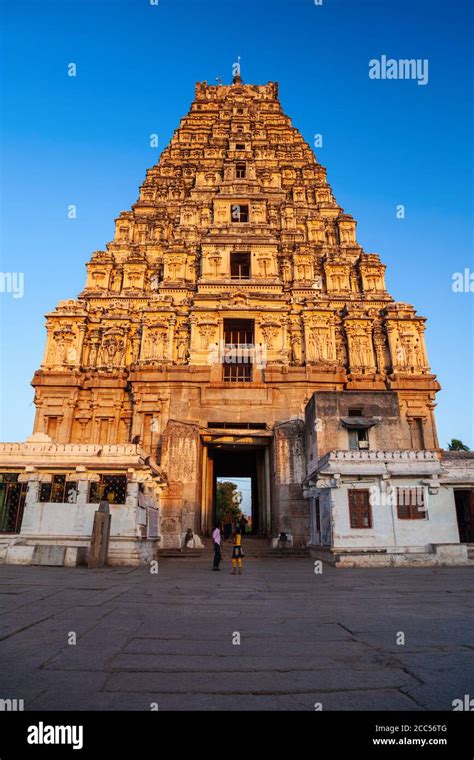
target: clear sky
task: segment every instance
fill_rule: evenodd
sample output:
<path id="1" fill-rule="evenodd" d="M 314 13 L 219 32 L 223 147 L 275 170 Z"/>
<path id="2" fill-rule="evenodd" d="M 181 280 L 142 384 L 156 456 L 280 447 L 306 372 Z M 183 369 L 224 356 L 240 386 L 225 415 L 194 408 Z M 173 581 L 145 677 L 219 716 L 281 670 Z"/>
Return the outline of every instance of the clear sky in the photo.
<path id="1" fill-rule="evenodd" d="M 84 288 L 86 260 L 113 237 L 113 219 L 136 200 L 146 168 L 154 164 L 192 101 L 195 81 L 231 80 L 233 63 L 240 54 L 243 80 L 254 84 L 278 80 L 283 108 L 312 146 L 315 134 L 323 134 L 323 146 L 315 152 L 325 166 L 338 202 L 358 220 L 358 239 L 368 252 L 379 252 L 387 266 L 388 289 L 397 300 L 414 304 L 420 314 L 428 317 L 427 343 L 431 364 L 444 389 L 438 396 L 437 418 L 441 445 L 452 437 L 461 438 L 473 449 L 473 293 L 452 293 L 452 273 L 474 270 L 472 254 L 473 185 L 472 178 L 472 4 L 466 0 L 324 0 L 321 6 L 310 0 L 161 0 L 154 6 L 147 0 L 2 0 L 1 179 L 1 272 L 24 272 L 24 298 L 1 292 L 1 440 L 24 440 L 31 432 L 33 417 L 31 378 L 42 359 L 45 337 L 43 315 L 62 299 L 73 298 Z M 415 80 L 369 79 L 369 60 L 382 57 L 428 59 L 429 83 L 419 86 Z M 67 219 L 68 205 L 77 205 L 77 219 Z M 159 134 L 159 149 L 149 147 L 151 133 Z M 76 78 L 66 75 L 69 62 L 77 65 Z M 397 219 L 396 206 L 405 205 L 406 219 Z"/>

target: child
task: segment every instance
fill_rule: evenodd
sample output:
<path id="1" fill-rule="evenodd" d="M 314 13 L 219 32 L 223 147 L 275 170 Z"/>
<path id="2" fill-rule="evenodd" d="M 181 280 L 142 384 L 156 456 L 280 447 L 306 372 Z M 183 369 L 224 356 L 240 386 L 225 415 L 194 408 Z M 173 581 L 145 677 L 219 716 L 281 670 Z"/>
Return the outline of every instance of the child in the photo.
<path id="1" fill-rule="evenodd" d="M 242 573 L 242 560 L 243 554 L 241 546 L 241 535 L 240 530 L 241 529 L 237 528 L 234 538 L 233 544 L 232 561 L 232 565 L 233 569 L 232 574 L 235 575 L 236 573 L 236 567 L 238 564 L 239 571 L 239 575 L 243 574 Z"/>

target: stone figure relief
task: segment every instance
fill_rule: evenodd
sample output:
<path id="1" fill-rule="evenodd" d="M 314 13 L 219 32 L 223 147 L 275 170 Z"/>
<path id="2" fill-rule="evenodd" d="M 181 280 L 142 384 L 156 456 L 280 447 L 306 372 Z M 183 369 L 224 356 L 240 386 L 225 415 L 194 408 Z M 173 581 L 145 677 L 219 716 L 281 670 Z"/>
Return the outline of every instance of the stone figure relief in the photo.
<path id="1" fill-rule="evenodd" d="M 145 359 L 162 361 L 165 357 L 165 351 L 167 334 L 167 330 L 159 327 L 150 327 L 148 330 L 145 353 Z"/>
<path id="2" fill-rule="evenodd" d="M 345 333 L 343 328 L 339 328 L 336 332 L 336 358 L 339 365 L 343 367 L 347 366 L 348 360 L 347 348 L 346 341 Z"/>
<path id="3" fill-rule="evenodd" d="M 158 291 L 160 282 L 161 282 L 161 274 L 158 270 L 151 275 L 149 283 L 150 289 L 150 290 L 154 292 Z"/>
<path id="4" fill-rule="evenodd" d="M 350 361 L 351 367 L 359 369 L 373 366 L 372 365 L 372 355 L 369 336 L 365 333 L 358 332 L 350 334 Z"/>
<path id="5" fill-rule="evenodd" d="M 328 329 L 312 328 L 309 333 L 309 359 L 316 362 L 331 361 L 333 357 L 332 343 L 330 337 Z"/>
<path id="6" fill-rule="evenodd" d="M 261 275 L 265 278 L 271 275 L 271 256 L 268 254 L 264 254 L 259 256 L 257 260 Z"/>
<path id="7" fill-rule="evenodd" d="M 178 338 L 177 347 L 177 359 L 178 363 L 183 364 L 187 361 L 189 353 L 189 337 L 187 333 L 179 335 L 181 336 Z"/>
<path id="8" fill-rule="evenodd" d="M 376 361 L 377 368 L 380 373 L 384 373 L 386 370 L 386 343 L 385 336 L 381 327 L 377 325 L 374 331 L 374 341 Z"/>
<path id="9" fill-rule="evenodd" d="M 290 351 L 291 363 L 294 365 L 300 365 L 302 362 L 302 343 L 301 336 L 298 330 L 291 330 L 290 339 Z"/>
<path id="10" fill-rule="evenodd" d="M 88 362 L 89 366 L 94 367 L 97 365 L 98 355 L 100 343 L 100 334 L 98 330 L 95 330 L 90 333 L 88 342 L 89 344 L 89 351 Z"/>
<path id="11" fill-rule="evenodd" d="M 53 341 L 51 349 L 51 353 L 52 363 L 58 365 L 63 365 L 69 361 L 68 356 L 72 356 L 71 351 L 73 347 L 72 345 L 75 340 L 75 335 L 70 326 L 66 325 L 61 327 L 53 332 Z"/>
<path id="12" fill-rule="evenodd" d="M 219 253 L 215 253 L 208 256 L 208 260 L 211 266 L 212 276 L 218 277 L 220 273 L 220 266 L 222 261 L 222 257 Z"/>
<path id="13" fill-rule="evenodd" d="M 122 288 L 123 274 L 119 269 L 114 269 L 111 274 L 110 279 L 109 290 L 116 292 L 120 292 L 121 288 Z"/>
<path id="14" fill-rule="evenodd" d="M 57 338 L 55 335 L 56 344 L 54 358 L 54 362 L 60 365 L 64 364 L 66 356 L 67 345 L 63 337 L 61 336 Z"/>
<path id="15" fill-rule="evenodd" d="M 274 342 L 280 331 L 279 326 L 271 324 L 269 325 L 262 325 L 261 331 L 265 341 L 268 350 L 274 350 Z"/>
<path id="16" fill-rule="evenodd" d="M 76 363 L 77 355 L 77 351 L 75 347 L 71 346 L 67 348 L 66 359 L 68 364 L 72 364 Z"/>
<path id="17" fill-rule="evenodd" d="M 124 341 L 121 335 L 115 332 L 113 333 L 109 333 L 104 335 L 102 343 L 101 360 L 103 365 L 112 366 L 117 366 L 121 364 L 124 350 Z"/>
<path id="18" fill-rule="evenodd" d="M 200 337 L 200 346 L 201 350 L 207 350 L 211 342 L 213 342 L 213 338 L 215 338 L 216 326 L 207 324 L 198 325 L 198 329 Z"/>

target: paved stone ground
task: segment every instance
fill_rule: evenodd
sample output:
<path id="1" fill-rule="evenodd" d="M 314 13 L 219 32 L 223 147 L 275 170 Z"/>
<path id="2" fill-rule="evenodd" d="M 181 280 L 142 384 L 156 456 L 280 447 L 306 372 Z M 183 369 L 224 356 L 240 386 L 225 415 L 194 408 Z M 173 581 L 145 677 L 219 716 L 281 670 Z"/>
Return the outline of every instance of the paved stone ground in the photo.
<path id="1" fill-rule="evenodd" d="M 0 698 L 25 699 L 25 709 L 149 710 L 151 702 L 157 702 L 160 710 L 220 709 L 229 710 L 314 710 L 314 702 L 321 702 L 324 710 L 452 710 L 452 700 L 474 692 L 474 568 L 339 570 L 325 566 L 322 575 L 315 575 L 311 559 L 247 559 L 243 577 L 230 576 L 228 560 L 219 573 L 211 572 L 207 559 L 160 560 L 159 575 L 151 575 L 148 568 L 109 568 L 101 570 L 0 566 Z M 405 646 L 396 645 L 397 632 L 405 633 Z M 68 645 L 68 633 L 76 632 L 77 645 Z M 240 632 L 241 646 L 232 645 L 233 633 Z"/>

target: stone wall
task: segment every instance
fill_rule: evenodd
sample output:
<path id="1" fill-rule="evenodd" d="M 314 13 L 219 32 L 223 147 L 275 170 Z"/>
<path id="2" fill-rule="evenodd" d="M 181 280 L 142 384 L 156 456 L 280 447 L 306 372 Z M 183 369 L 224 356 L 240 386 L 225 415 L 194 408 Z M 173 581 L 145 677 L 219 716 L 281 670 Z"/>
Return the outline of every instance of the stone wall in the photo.
<path id="1" fill-rule="evenodd" d="M 305 458 L 304 423 L 299 419 L 294 419 L 276 424 L 274 439 L 274 480 L 272 514 L 272 533 L 288 532 L 293 535 L 295 546 L 303 545 L 307 542 L 309 533 L 309 508 L 307 500 L 303 496 L 303 483 L 305 475 Z"/>
<path id="2" fill-rule="evenodd" d="M 163 438 L 161 463 L 167 479 L 167 485 L 161 495 L 163 547 L 180 547 L 180 535 L 189 528 L 198 532 L 200 525 L 200 496 L 201 448 L 199 428 L 194 424 L 171 420 L 167 424 Z"/>

